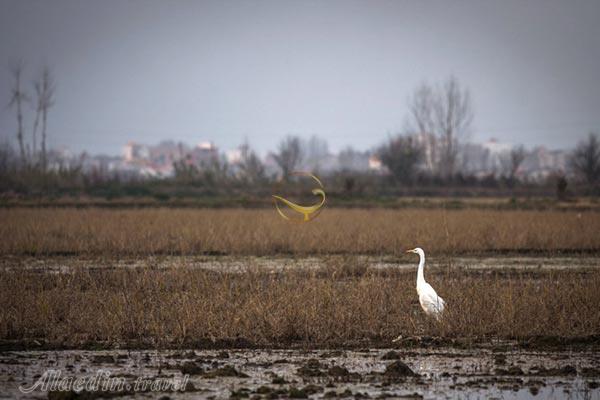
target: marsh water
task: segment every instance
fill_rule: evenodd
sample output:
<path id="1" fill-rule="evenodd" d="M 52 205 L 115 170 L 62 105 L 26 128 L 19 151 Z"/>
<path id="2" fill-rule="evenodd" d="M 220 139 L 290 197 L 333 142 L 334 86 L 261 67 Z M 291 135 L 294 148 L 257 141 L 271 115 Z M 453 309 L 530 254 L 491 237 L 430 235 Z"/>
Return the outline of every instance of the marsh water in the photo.
<path id="1" fill-rule="evenodd" d="M 600 354 L 595 352 L 543 351 L 527 351 L 512 349 L 509 344 L 467 350 L 447 348 L 404 350 L 400 348 L 355 350 L 238 350 L 102 351 L 25 351 L 0 353 L 0 392 L 3 398 L 93 398 L 100 393 L 49 392 L 39 388 L 27 394 L 18 389 L 31 387 L 49 371 L 60 371 L 62 377 L 94 377 L 100 371 L 106 376 L 122 378 L 129 385 L 118 391 L 104 392 L 101 396 L 131 398 L 202 398 L 211 399 L 234 398 L 401 398 L 419 399 L 448 398 L 479 399 L 499 398 L 504 399 L 600 399 Z M 133 386 L 137 379 L 183 379 L 185 373 L 190 377 L 185 387 L 175 391 L 133 391 Z"/>
<path id="2" fill-rule="evenodd" d="M 134 268 L 192 268 L 233 272 L 242 272 L 250 268 L 273 271 L 292 269 L 316 269 L 334 265 L 347 265 L 375 269 L 385 269 L 416 270 L 417 260 L 413 257 L 372 256 L 364 255 L 324 255 L 319 257 L 229 256 L 182 256 L 162 255 L 120 258 L 91 256 L 57 256 L 13 256 L 0 257 L 0 270 L 26 270 L 50 273 L 66 272 L 76 268 L 103 269 Z M 453 268 L 473 270 L 533 270 L 596 269 L 600 268 L 600 257 L 592 256 L 581 257 L 570 255 L 561 256 L 509 255 L 489 256 L 427 257 L 428 268 Z"/>

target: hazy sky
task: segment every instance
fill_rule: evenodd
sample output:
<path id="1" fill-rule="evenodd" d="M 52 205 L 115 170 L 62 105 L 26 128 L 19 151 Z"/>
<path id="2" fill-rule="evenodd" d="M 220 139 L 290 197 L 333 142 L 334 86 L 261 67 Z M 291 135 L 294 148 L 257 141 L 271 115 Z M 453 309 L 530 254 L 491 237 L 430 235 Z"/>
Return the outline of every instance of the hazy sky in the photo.
<path id="1" fill-rule="evenodd" d="M 422 81 L 437 82 L 454 73 L 471 90 L 475 111 L 473 140 L 483 141 L 493 137 L 509 143 L 543 144 L 552 148 L 570 147 L 591 130 L 600 130 L 600 1 L 348 1 L 172 1 L 126 0 L 118 1 L 0 0 L 0 139 L 15 137 L 15 115 L 5 105 L 9 102 L 11 79 L 8 69 L 11 60 L 26 60 L 28 85 L 44 63 L 53 67 L 58 84 L 56 103 L 49 116 L 49 145 L 116 155 L 127 140 L 155 143 L 166 138 L 190 143 L 211 140 L 224 149 L 233 148 L 246 138 L 263 154 L 287 134 L 318 135 L 327 139 L 333 151 L 349 145 L 362 149 L 371 148 L 402 128 L 409 94 Z M 32 114 L 27 122 L 28 136 L 32 125 Z"/>

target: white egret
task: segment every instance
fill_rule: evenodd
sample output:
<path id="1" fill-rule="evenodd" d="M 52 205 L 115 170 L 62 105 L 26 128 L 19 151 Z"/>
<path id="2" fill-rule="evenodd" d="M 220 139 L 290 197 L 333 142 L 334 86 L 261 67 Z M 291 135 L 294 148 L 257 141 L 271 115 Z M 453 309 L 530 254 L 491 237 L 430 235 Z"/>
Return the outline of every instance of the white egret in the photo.
<path id="1" fill-rule="evenodd" d="M 419 255 L 419 262 L 417 276 L 417 283 L 416 287 L 419 298 L 419 301 L 422 308 L 428 316 L 432 316 L 438 320 L 439 320 L 444 310 L 445 302 L 442 298 L 438 296 L 436 292 L 430 284 L 425 281 L 423 271 L 425 263 L 425 255 L 423 250 L 418 247 L 414 249 L 406 251 L 406 253 L 415 253 Z"/>

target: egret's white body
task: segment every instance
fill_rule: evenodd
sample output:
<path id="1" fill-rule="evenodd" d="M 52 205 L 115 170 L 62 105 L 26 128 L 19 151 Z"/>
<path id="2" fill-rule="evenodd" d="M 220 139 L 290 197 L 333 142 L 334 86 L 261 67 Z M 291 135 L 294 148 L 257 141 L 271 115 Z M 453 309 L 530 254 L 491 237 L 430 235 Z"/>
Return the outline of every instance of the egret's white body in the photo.
<path id="1" fill-rule="evenodd" d="M 420 247 L 406 252 L 412 252 L 418 254 L 420 259 L 417 274 L 417 282 L 416 287 L 419 298 L 420 305 L 427 315 L 432 316 L 437 319 L 440 318 L 444 310 L 445 302 L 436 292 L 430 284 L 425 281 L 424 274 L 425 257 L 424 252 Z"/>

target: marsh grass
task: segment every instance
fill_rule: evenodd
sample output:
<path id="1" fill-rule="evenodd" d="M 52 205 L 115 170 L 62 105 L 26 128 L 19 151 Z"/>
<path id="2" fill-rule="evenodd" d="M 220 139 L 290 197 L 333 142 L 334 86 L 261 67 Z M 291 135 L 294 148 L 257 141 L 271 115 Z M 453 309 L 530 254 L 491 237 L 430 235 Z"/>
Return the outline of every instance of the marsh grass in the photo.
<path id="1" fill-rule="evenodd" d="M 600 272 L 593 270 L 519 272 L 515 270 L 477 272 L 451 268 L 433 268 L 427 271 L 427 278 L 449 304 L 442 323 L 437 323 L 425 317 L 417 301 L 414 271 L 362 269 L 356 264 L 341 262 L 318 269 L 269 272 L 250 266 L 241 273 L 221 272 L 174 267 L 163 270 L 146 268 L 99 270 L 79 269 L 63 274 L 32 273 L 20 270 L 0 273 L 0 339 L 16 341 L 36 339 L 59 346 L 81 346 L 87 343 L 104 343 L 145 347 L 192 346 L 200 341 L 241 340 L 256 346 L 288 346 L 295 343 L 311 347 L 390 344 L 398 335 L 409 336 L 429 335 L 450 338 L 526 338 L 538 335 L 549 335 L 569 337 L 597 334 L 600 330 Z"/>
<path id="2" fill-rule="evenodd" d="M 82 347 L 89 343 L 146 347 L 187 346 L 224 340 L 262 346 L 286 346 L 296 343 L 310 347 L 389 345 L 396 336 L 438 336 L 446 338 L 525 338 L 541 335 L 568 337 L 597 335 L 600 331 L 600 272 L 596 269 L 572 269 L 548 271 L 502 270 L 469 270 L 446 266 L 426 269 L 427 278 L 449 305 L 444 318 L 439 324 L 425 317 L 419 306 L 415 288 L 415 271 L 368 268 L 360 254 L 371 254 L 393 258 L 418 245 L 438 256 L 468 253 L 543 252 L 551 255 L 563 252 L 600 253 L 600 212 L 541 211 L 339 209 L 331 208 L 309 224 L 289 224 L 271 210 L 219 209 L 0 209 L 0 255 L 9 265 L 18 265 L 19 258 L 52 255 L 74 256 L 99 260 L 142 260 L 124 268 L 69 268 L 62 272 L 11 268 L 0 270 L 0 340 L 22 342 L 34 339 L 57 346 Z M 230 254 L 243 261 L 241 271 L 197 269 L 175 259 L 162 269 L 144 261 L 147 255 L 204 255 Z M 246 256 L 282 255 L 292 260 L 297 256 L 319 257 L 323 262 L 319 268 L 263 269 Z"/>
<path id="3" fill-rule="evenodd" d="M 544 252 L 553 254 L 565 251 L 578 252 L 600 252 L 600 211 L 526 211 L 382 209 L 344 209 L 328 208 L 315 221 L 305 224 L 295 224 L 284 221 L 272 210 L 220 209 L 33 209 L 0 209 L 0 255 L 93 255 L 202 254 L 263 255 L 287 254 L 300 255 L 347 254 L 378 254 L 398 255 L 408 248 L 418 246 L 435 251 L 437 255 L 494 252 Z"/>

